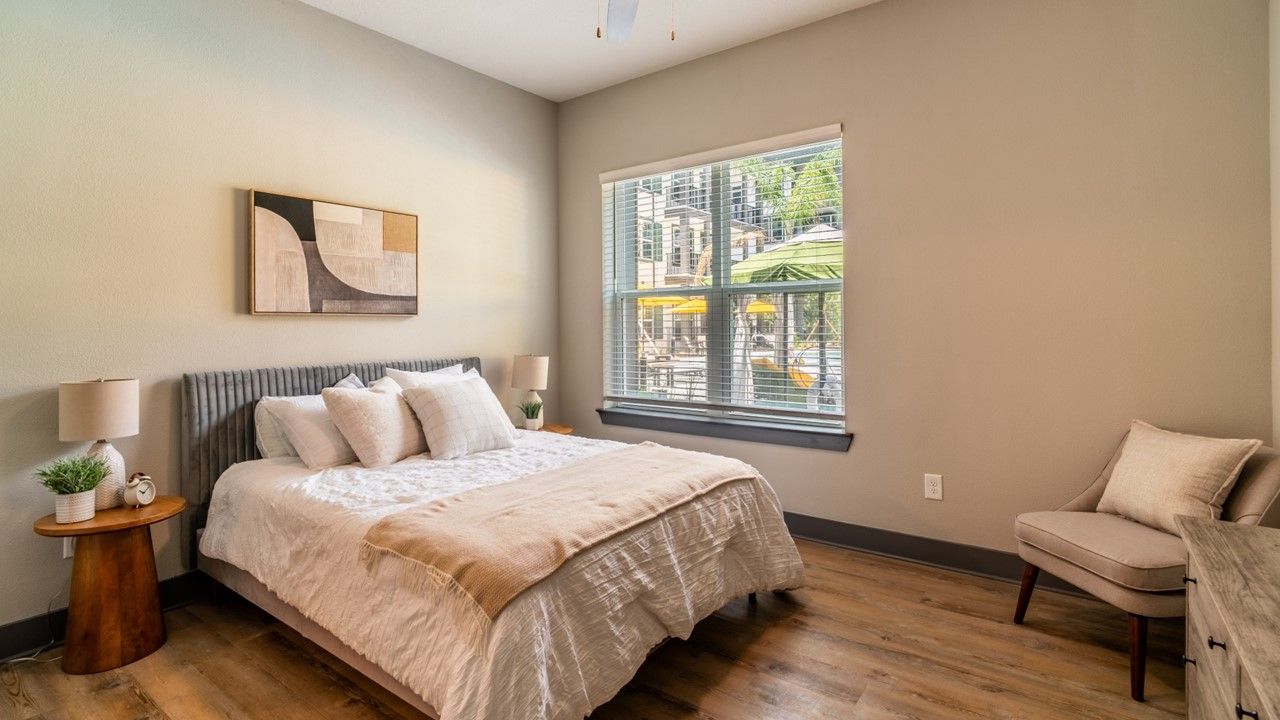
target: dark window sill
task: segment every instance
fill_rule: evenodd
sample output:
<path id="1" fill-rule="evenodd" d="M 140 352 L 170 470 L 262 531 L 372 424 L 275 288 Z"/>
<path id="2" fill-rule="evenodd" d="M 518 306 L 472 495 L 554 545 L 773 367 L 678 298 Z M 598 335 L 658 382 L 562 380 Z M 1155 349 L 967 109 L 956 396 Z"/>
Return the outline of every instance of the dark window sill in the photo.
<path id="1" fill-rule="evenodd" d="M 800 427 L 788 427 L 748 421 L 715 419 L 692 416 L 684 416 L 626 408 L 602 408 L 596 410 L 604 424 L 685 434 L 842 452 L 848 451 L 854 435 L 845 431 Z"/>

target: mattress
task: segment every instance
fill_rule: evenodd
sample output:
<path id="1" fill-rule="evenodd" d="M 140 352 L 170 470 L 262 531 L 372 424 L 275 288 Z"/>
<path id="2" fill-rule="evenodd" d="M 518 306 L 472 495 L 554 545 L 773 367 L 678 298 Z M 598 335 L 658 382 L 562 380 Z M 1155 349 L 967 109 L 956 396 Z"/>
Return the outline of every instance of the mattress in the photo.
<path id="1" fill-rule="evenodd" d="M 651 648 L 669 637 L 687 638 L 695 623 L 735 597 L 754 591 L 794 588 L 803 583 L 803 566 L 785 526 L 777 497 L 762 477 L 747 483 L 731 483 L 585 551 L 515 599 L 497 618 L 483 642 L 466 638 L 457 619 L 464 610 L 451 595 L 431 590 L 410 591 L 394 577 L 370 572 L 359 561 L 360 540 L 375 520 L 408 507 L 477 487 L 509 481 L 622 446 L 615 442 L 518 430 L 515 447 L 444 461 L 417 456 L 377 470 L 350 465 L 312 472 L 294 458 L 249 461 L 231 466 L 214 485 L 200 553 L 248 572 L 274 594 L 437 708 L 442 720 L 512 720 L 580 718 L 613 696 L 635 673 Z"/>

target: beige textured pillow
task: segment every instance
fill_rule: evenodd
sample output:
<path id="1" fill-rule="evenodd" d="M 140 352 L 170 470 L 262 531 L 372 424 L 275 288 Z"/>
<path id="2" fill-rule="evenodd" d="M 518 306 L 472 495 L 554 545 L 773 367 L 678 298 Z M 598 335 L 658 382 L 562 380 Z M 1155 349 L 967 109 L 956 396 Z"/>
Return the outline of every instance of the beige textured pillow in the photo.
<path id="1" fill-rule="evenodd" d="M 322 396 L 333 423 L 341 433 L 365 467 L 382 467 L 427 450 L 421 427 L 395 382 L 385 378 L 374 383 L 369 390 L 357 390 L 330 388 L 322 390 Z"/>
<path id="2" fill-rule="evenodd" d="M 1223 504 L 1235 483 L 1245 462 L 1262 444 L 1261 440 L 1215 439 L 1166 431 L 1134 419 L 1122 451 L 1098 505 L 1098 511 L 1122 516 L 1156 529 L 1177 535 L 1175 519 L 1179 514 L 1214 519 L 1220 518 Z"/>

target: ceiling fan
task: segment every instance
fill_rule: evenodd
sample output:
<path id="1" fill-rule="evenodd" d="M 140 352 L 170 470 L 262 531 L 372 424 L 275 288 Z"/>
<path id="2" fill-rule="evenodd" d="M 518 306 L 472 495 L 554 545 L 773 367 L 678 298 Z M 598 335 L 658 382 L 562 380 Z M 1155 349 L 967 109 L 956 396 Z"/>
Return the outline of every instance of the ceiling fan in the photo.
<path id="1" fill-rule="evenodd" d="M 609 42 L 622 42 L 629 38 L 633 29 L 640 0 L 598 0 L 598 20 L 596 32 L 597 38 L 605 37 Z M 671 22 L 670 40 L 675 41 L 675 0 L 671 0 Z M 607 16 L 602 28 L 600 20 L 600 2 L 607 3 Z"/>

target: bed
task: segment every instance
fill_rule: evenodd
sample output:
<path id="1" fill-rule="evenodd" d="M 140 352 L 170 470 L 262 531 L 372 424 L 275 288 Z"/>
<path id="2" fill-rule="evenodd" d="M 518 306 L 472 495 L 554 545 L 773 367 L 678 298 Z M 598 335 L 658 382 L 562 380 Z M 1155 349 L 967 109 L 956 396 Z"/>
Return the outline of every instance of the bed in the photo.
<path id="1" fill-rule="evenodd" d="M 477 357 L 193 374 L 183 376 L 183 490 L 191 507 L 183 520 L 193 559 L 199 568 L 427 714 L 445 720 L 580 719 L 624 687 L 653 648 L 670 637 L 687 637 L 697 622 L 733 598 L 759 591 L 791 589 L 803 584 L 803 566 L 783 522 L 778 500 L 763 478 L 723 485 L 578 553 L 551 574 L 513 598 L 480 639 L 463 631 L 451 596 L 398 582 L 395 573 L 367 566 L 360 559 L 360 540 L 378 520 L 408 508 L 477 488 L 495 486 L 602 457 L 627 446 L 615 442 L 519 430 L 514 447 L 444 461 L 415 456 L 380 470 L 351 465 L 312 471 L 295 458 L 258 459 L 254 440 L 252 407 L 260 396 L 315 394 L 352 372 L 367 380 L 383 377 L 387 366 L 424 372 L 458 363 L 479 370 Z"/>

